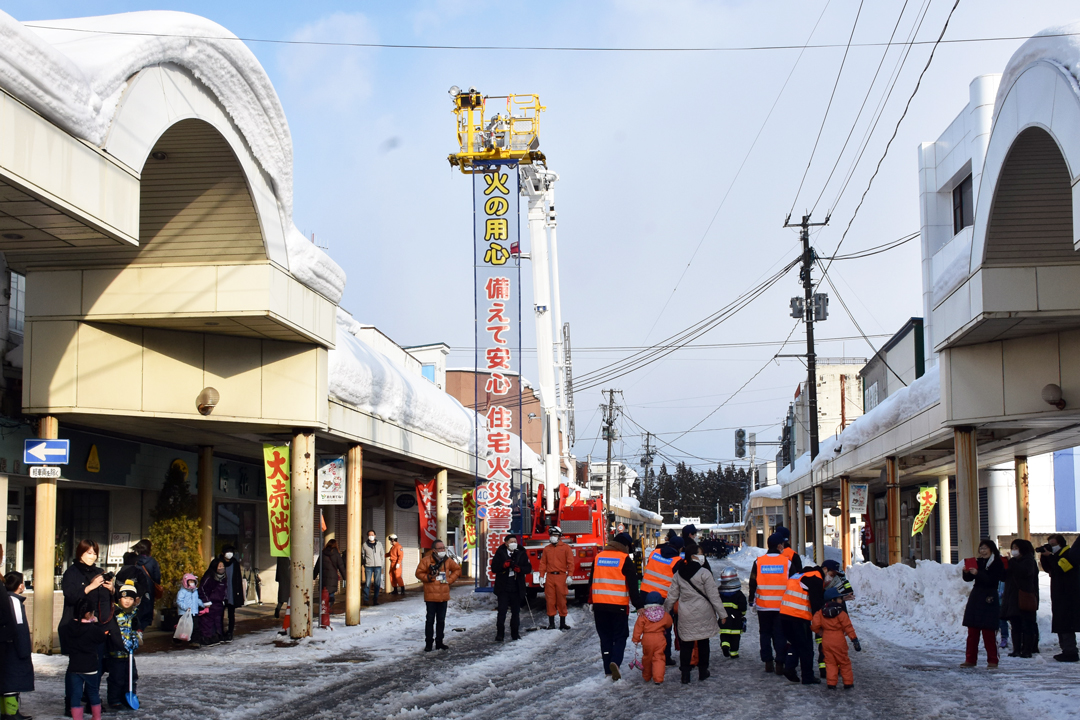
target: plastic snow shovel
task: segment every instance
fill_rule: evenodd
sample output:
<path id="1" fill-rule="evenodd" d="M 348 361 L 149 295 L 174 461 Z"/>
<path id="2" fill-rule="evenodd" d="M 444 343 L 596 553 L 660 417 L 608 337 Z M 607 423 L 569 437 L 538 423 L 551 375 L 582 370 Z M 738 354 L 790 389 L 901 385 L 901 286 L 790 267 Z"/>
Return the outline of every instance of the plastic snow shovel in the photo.
<path id="1" fill-rule="evenodd" d="M 133 652 L 129 651 L 129 687 L 125 697 L 127 704 L 134 710 L 139 710 L 139 701 L 137 696 L 133 689 Z"/>

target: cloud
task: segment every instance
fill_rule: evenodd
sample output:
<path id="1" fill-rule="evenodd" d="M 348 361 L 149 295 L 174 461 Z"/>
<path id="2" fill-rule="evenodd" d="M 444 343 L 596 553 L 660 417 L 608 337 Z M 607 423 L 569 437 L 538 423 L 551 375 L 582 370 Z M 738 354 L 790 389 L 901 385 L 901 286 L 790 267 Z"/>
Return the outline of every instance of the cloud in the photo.
<path id="1" fill-rule="evenodd" d="M 280 51 L 278 60 L 286 87 L 301 101 L 315 102 L 336 109 L 346 109 L 368 98 L 373 88 L 372 69 L 374 49 L 328 45 L 287 45 Z M 334 13 L 303 26 L 291 36 L 290 40 L 320 43 L 373 43 L 378 41 L 378 36 L 371 21 L 362 13 Z"/>

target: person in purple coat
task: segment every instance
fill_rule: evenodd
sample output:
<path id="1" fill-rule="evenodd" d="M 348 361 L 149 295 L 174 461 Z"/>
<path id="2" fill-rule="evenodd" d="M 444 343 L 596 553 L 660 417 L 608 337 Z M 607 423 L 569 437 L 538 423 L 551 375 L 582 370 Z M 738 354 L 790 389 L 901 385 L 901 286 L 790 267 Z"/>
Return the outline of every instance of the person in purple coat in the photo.
<path id="1" fill-rule="evenodd" d="M 224 560 L 216 560 L 207 571 L 202 580 L 200 588 L 200 597 L 209 608 L 209 612 L 199 616 L 199 628 L 204 645 L 213 645 L 222 642 L 223 628 L 224 605 L 227 592 L 226 572 Z"/>

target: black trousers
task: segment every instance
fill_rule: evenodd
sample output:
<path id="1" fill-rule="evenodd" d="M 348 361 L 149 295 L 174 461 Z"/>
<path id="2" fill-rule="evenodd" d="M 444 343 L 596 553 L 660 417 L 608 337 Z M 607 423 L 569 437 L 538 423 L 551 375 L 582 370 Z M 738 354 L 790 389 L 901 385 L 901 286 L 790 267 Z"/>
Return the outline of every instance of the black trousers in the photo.
<path id="1" fill-rule="evenodd" d="M 594 603 L 594 622 L 600 641 L 603 665 L 605 674 L 610 674 L 610 662 L 620 666 L 624 658 L 626 642 L 629 636 L 628 615 L 620 608 L 614 611 L 601 610 L 597 611 L 597 607 Z"/>
<path id="2" fill-rule="evenodd" d="M 448 602 L 436 602 L 426 601 L 425 641 L 430 644 L 431 642 L 442 643 L 444 636 L 445 619 Z"/>
<path id="3" fill-rule="evenodd" d="M 763 662 L 774 661 L 774 651 L 777 664 L 783 665 L 786 660 L 786 640 L 778 611 L 759 611 L 757 615 L 759 629 L 760 657 Z"/>
<path id="4" fill-rule="evenodd" d="M 497 625 L 497 637 L 503 637 L 504 633 L 506 613 L 509 608 L 510 614 L 510 626 L 511 636 L 515 638 L 519 637 L 520 619 L 520 609 L 522 602 L 522 597 L 519 593 L 503 591 L 498 596 Z"/>
<path id="5" fill-rule="evenodd" d="M 694 641 L 680 641 L 680 669 L 683 671 L 688 671 L 692 668 L 691 664 L 694 646 L 696 646 L 698 651 L 698 668 L 700 672 L 708 669 L 710 653 L 710 641 L 707 637 L 706 639 Z"/>
<path id="6" fill-rule="evenodd" d="M 810 621 L 781 614 L 780 618 L 783 625 L 784 637 L 792 648 L 786 659 L 785 668 L 789 674 L 794 672 L 798 665 L 801 670 L 801 678 L 804 683 L 809 682 L 815 677 L 814 668 L 814 637 L 810 627 Z"/>
<path id="7" fill-rule="evenodd" d="M 126 704 L 125 696 L 128 691 L 128 658 L 114 658 L 110 656 L 106 659 L 108 672 L 107 683 L 107 701 L 110 706 Z M 132 688 L 137 694 L 137 685 L 138 677 L 137 664 L 132 660 Z"/>
<path id="8" fill-rule="evenodd" d="M 1014 652 L 1023 655 L 1030 655 L 1038 644 L 1036 612 L 1022 612 L 1016 617 L 1010 618 L 1010 623 Z"/>
<path id="9" fill-rule="evenodd" d="M 227 614 L 227 632 L 230 636 L 233 634 L 235 625 L 235 611 L 236 609 L 234 605 L 227 605 L 226 608 Z"/>

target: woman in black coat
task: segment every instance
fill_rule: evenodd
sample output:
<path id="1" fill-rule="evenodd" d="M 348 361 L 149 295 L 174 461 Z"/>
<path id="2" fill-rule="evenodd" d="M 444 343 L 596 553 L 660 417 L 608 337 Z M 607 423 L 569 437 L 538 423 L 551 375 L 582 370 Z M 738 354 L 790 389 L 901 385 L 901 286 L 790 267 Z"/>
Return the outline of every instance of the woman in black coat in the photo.
<path id="1" fill-rule="evenodd" d="M 1050 583 L 1052 614 L 1052 632 L 1057 634 L 1062 652 L 1053 658 L 1060 662 L 1076 662 L 1080 660 L 1077 647 L 1076 632 L 1080 631 L 1080 535 L 1070 548 L 1063 535 L 1051 533 L 1048 537 L 1048 549 L 1040 549 L 1042 568 L 1050 575 Z"/>
<path id="2" fill-rule="evenodd" d="M 327 542 L 320 559 L 316 565 L 314 573 L 316 578 L 321 578 L 320 587 L 326 588 L 328 592 L 330 605 L 333 605 L 339 585 L 339 579 L 346 580 L 345 566 L 338 547 L 337 539 L 332 539 Z"/>
<path id="3" fill-rule="evenodd" d="M 1037 643 L 1037 633 L 1036 616 L 1039 600 L 1038 576 L 1039 570 L 1032 543 L 1024 539 L 1012 540 L 1009 560 L 1005 575 L 1005 585 L 1002 599 L 1001 618 L 1009 621 L 1012 629 L 1013 649 L 1009 656 L 1030 658 Z"/>
<path id="4" fill-rule="evenodd" d="M 246 601 L 243 580 L 243 569 L 240 559 L 235 556 L 235 548 L 232 544 L 223 546 L 221 554 L 214 559 L 204 575 L 204 579 L 214 571 L 218 562 L 224 563 L 226 577 L 225 581 L 226 585 L 225 609 L 228 617 L 227 626 L 224 635 L 225 642 L 232 642 L 235 625 L 235 614 L 236 608 L 244 606 Z"/>
<path id="5" fill-rule="evenodd" d="M 34 691 L 34 667 L 31 658 L 32 647 L 29 626 L 27 622 L 24 604 L 25 599 L 21 593 L 25 590 L 23 574 L 12 571 L 5 576 L 4 588 L 0 588 L 0 626 L 2 632 L 0 645 L 2 656 L 0 663 L 3 671 L 0 675 L 0 691 L 5 697 L 4 715 L 11 717 L 16 716 L 8 705 L 8 696 L 15 694 Z M 15 698 L 15 712 L 18 712 L 19 700 Z"/>
<path id="6" fill-rule="evenodd" d="M 103 626 L 111 622 L 113 615 L 113 594 L 114 588 L 112 578 L 105 579 L 104 571 L 95 565 L 99 554 L 98 544 L 94 540 L 83 539 L 76 548 L 75 560 L 64 573 L 61 583 L 64 601 L 64 607 L 58 630 L 62 653 L 68 655 L 67 643 L 68 629 L 74 618 L 76 607 L 85 599 L 93 606 L 99 625 Z M 102 675 L 102 667 L 106 649 L 103 641 L 97 649 L 100 662 L 97 680 L 99 686 Z M 71 708 L 71 698 L 65 697 L 65 708 Z"/>
<path id="7" fill-rule="evenodd" d="M 515 640 L 520 639 L 519 629 L 520 625 L 519 618 L 520 608 L 526 592 L 526 575 L 532 572 L 531 562 L 525 550 L 519 546 L 517 536 L 507 535 L 504 539 L 504 543 L 498 548 L 491 562 L 491 571 L 495 575 L 494 592 L 498 600 L 496 642 L 502 642 L 504 638 L 505 619 L 508 608 L 511 615 L 510 623 L 511 637 Z"/>
<path id="8" fill-rule="evenodd" d="M 974 582 L 965 610 L 963 624 L 968 630 L 965 661 L 960 667 L 974 667 L 977 661 L 979 636 L 982 635 L 987 655 L 987 667 L 996 669 L 998 662 L 997 647 L 995 639 L 995 631 L 999 628 L 1000 612 L 1000 605 L 998 593 L 998 584 L 1004 579 L 1005 571 L 996 545 L 991 539 L 983 539 L 980 543 L 975 568 L 965 568 L 963 572 L 964 582 Z"/>

